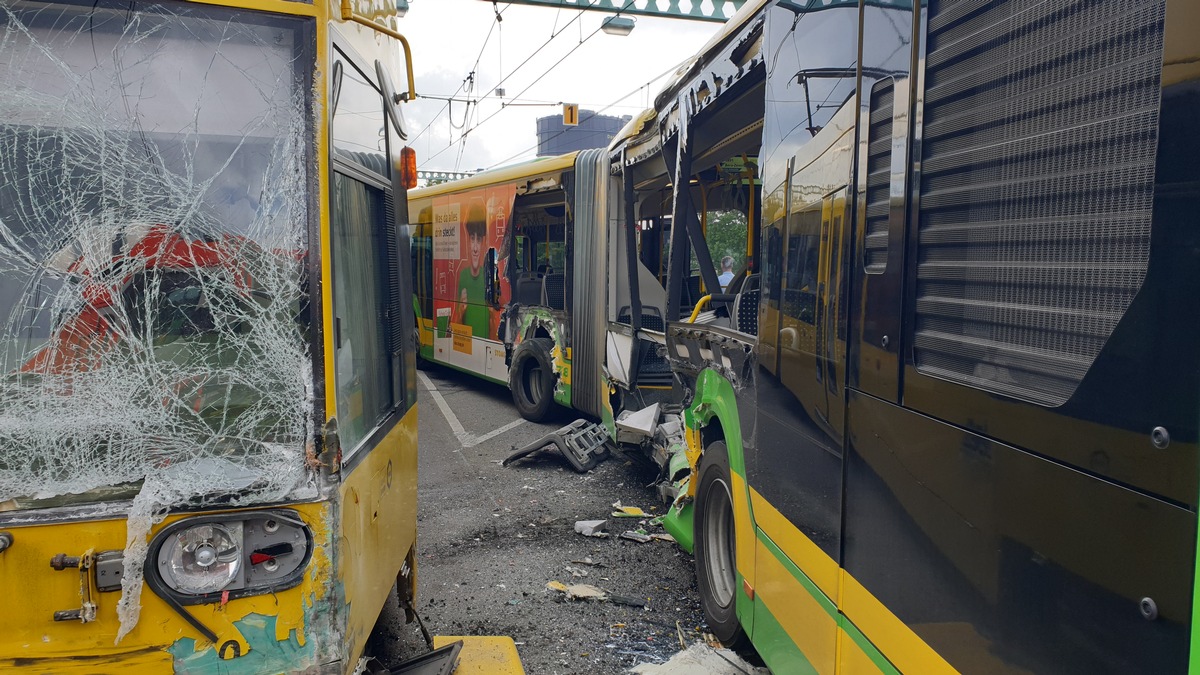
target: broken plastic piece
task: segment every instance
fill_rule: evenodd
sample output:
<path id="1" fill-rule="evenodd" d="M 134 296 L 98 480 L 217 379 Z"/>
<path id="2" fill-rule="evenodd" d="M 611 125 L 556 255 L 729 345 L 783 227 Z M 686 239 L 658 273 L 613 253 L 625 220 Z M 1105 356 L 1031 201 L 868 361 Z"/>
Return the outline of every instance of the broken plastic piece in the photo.
<path id="1" fill-rule="evenodd" d="M 611 513 L 612 517 L 633 518 L 649 518 L 651 515 L 642 510 L 640 507 L 630 506 L 623 506 L 618 502 L 612 505 L 616 510 Z"/>
<path id="2" fill-rule="evenodd" d="M 656 403 L 644 409 L 622 417 L 614 422 L 617 429 L 633 435 L 648 438 L 652 436 L 660 416 L 660 405 Z"/>
<path id="3" fill-rule="evenodd" d="M 531 455 L 551 445 L 555 445 L 576 471 L 583 473 L 593 468 L 608 456 L 607 435 L 602 425 L 593 423 L 580 419 L 549 434 L 540 439 L 518 449 L 514 446 L 512 454 L 502 462 L 502 466 L 507 466 L 516 461 Z"/>
<path id="4" fill-rule="evenodd" d="M 607 520 L 588 520 L 586 521 L 576 521 L 575 526 L 575 531 L 585 536 L 594 537 L 607 537 L 606 529 L 607 525 Z"/>
<path id="5" fill-rule="evenodd" d="M 649 535 L 633 531 L 627 531 L 620 534 L 620 538 L 638 542 L 641 543 L 646 543 L 652 541 L 653 537 Z"/>

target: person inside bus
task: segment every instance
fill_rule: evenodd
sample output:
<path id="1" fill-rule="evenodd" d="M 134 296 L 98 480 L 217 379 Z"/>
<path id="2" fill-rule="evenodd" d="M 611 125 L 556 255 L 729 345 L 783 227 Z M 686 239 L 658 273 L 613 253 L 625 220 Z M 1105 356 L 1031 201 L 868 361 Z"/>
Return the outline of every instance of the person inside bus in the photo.
<path id="1" fill-rule="evenodd" d="M 470 327 L 471 335 L 475 337 L 488 337 L 490 333 L 490 313 L 486 303 L 486 280 L 482 265 L 484 257 L 487 234 L 486 211 L 481 200 L 472 200 L 468 208 L 465 228 L 469 241 L 469 266 L 461 265 L 458 281 L 458 301 L 453 322 Z"/>
<path id="2" fill-rule="evenodd" d="M 718 278 L 723 293 L 727 289 L 734 276 L 732 269 L 734 262 L 733 256 L 724 256 L 721 261 L 721 272 Z"/>

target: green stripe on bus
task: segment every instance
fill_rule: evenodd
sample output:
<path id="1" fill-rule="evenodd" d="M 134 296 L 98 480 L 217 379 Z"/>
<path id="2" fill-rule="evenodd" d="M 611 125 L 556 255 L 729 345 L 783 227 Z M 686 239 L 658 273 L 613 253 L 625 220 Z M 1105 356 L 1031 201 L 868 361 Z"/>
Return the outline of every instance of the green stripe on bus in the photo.
<path id="1" fill-rule="evenodd" d="M 1200 531 L 1197 533 L 1197 551 L 1194 561 L 1196 566 L 1193 587 L 1193 596 L 1189 669 L 1189 675 L 1200 675 Z"/>
<path id="2" fill-rule="evenodd" d="M 840 615 L 835 603 L 828 598 L 803 571 L 798 568 L 761 530 L 756 528 L 756 532 L 758 539 L 774 556 L 780 563 L 805 589 L 821 606 L 831 618 L 837 620 Z"/>
<path id="3" fill-rule="evenodd" d="M 881 672 L 890 675 L 900 675 L 900 673 L 849 619 L 839 612 L 835 603 L 826 596 L 795 564 L 791 562 L 778 546 L 759 530 L 758 539 L 780 563 L 805 589 L 864 653 Z M 758 616 L 771 615 L 770 623 L 783 629 L 771 613 L 767 605 L 763 604 L 764 612 Z M 784 640 L 791 644 L 791 638 L 785 633 L 771 637 L 773 641 Z M 758 626 L 756 622 L 755 644 L 758 644 Z M 761 604 L 765 600 L 761 596 L 757 599 Z"/>
<path id="4" fill-rule="evenodd" d="M 761 657 L 774 673 L 783 673 L 800 675 L 815 674 L 819 672 L 795 643 L 760 597 L 757 603 L 759 610 L 755 612 L 754 632 L 752 641 Z"/>
<path id="5" fill-rule="evenodd" d="M 858 628 L 846 617 L 842 615 L 839 620 L 839 626 L 863 652 L 881 672 L 887 675 L 901 675 L 899 670 L 894 667 Z"/>

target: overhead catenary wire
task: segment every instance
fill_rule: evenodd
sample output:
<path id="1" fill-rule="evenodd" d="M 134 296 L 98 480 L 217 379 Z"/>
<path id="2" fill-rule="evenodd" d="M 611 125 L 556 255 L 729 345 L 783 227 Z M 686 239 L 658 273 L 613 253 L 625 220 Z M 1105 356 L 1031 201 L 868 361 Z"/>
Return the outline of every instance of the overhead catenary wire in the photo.
<path id="1" fill-rule="evenodd" d="M 593 117 L 597 116 L 614 107 L 620 102 L 633 96 L 644 89 L 648 89 L 650 85 L 678 69 L 678 64 L 667 69 L 647 82 L 596 111 L 586 111 L 591 114 L 579 118 L 581 124 Z M 537 148 L 540 142 L 493 164 L 486 168 L 493 168 L 511 161 Z M 568 131 L 564 128 L 563 130 L 546 139 L 548 141 L 555 139 Z"/>
<path id="2" fill-rule="evenodd" d="M 507 80 L 535 57 L 568 27 L 582 16 L 585 10 L 580 10 L 572 20 L 567 22 L 561 29 L 552 30 L 550 37 L 511 72 L 487 90 L 491 91 L 500 88 Z M 413 143 L 430 128 L 450 106 L 449 102 L 439 110 L 417 136 L 413 138 Z M 484 50 L 493 30 L 490 30 L 488 35 L 472 70 L 467 78 L 472 78 L 476 73 Z M 497 13 L 497 21 L 492 22 L 492 29 L 499 23 L 500 15 L 512 6 L 507 4 L 504 9 Z M 451 140 L 448 146 L 436 154 L 440 154 L 451 147 L 467 134 L 463 134 L 458 140 Z M 468 108 L 477 103 L 479 100 L 469 100 Z"/>
<path id="3" fill-rule="evenodd" d="M 539 82 L 551 72 L 560 65 L 565 62 L 567 58 L 602 30 L 603 24 L 579 41 L 574 47 L 528 85 L 515 96 L 518 98 Z M 468 135 L 490 120 L 494 118 L 506 109 L 503 105 L 501 108 L 487 117 L 475 124 L 461 135 L 457 141 L 453 141 L 443 149 L 435 153 L 425 160 L 427 162 L 431 161 L 453 147 L 457 143 L 463 143 Z M 563 27 L 556 35 L 561 33 L 568 26 L 579 18 L 585 10 L 580 10 L 576 18 Z M 633 0 L 626 0 L 625 5 L 614 15 L 619 15 L 621 11 L 626 9 L 633 4 Z M 545 47 L 544 43 L 538 51 Z M 529 59 L 521 64 L 527 63 Z"/>
<path id="4" fill-rule="evenodd" d="M 497 25 L 502 21 L 502 14 L 512 6 L 507 4 L 504 9 L 496 11 L 494 20 L 490 26 L 487 36 L 485 38 L 472 68 L 455 93 L 448 98 L 453 99 L 454 95 L 462 91 L 464 86 L 470 83 L 472 89 L 474 84 L 474 77 L 476 73 L 483 54 Z M 453 100 L 447 100 L 446 104 L 433 116 L 428 124 L 414 137 L 410 143 L 414 143 L 440 118 L 442 113 L 448 110 Z M 423 98 L 429 98 L 424 95 Z"/>

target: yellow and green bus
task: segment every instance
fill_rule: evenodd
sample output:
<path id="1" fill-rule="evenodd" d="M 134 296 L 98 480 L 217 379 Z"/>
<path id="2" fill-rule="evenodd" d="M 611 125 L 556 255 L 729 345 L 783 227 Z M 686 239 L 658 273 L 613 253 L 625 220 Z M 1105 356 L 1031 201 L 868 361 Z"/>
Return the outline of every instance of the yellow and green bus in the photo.
<path id="1" fill-rule="evenodd" d="M 673 216 L 698 212 L 696 192 L 684 188 L 733 154 L 757 158 L 761 183 L 745 274 L 718 301 L 735 311 L 670 313 L 666 342 L 682 398 L 691 470 L 666 524 L 695 556 L 706 620 L 725 644 L 753 646 L 775 673 L 1000 673 L 1200 673 L 1197 603 L 1197 510 L 1200 506 L 1200 358 L 1190 342 L 1200 249 L 1200 135 L 1193 121 L 1200 108 L 1200 11 L 1182 0 L 1070 1 L 767 0 L 748 4 L 656 101 Z M 680 273 L 668 279 L 668 303 L 684 282 Z"/>
<path id="2" fill-rule="evenodd" d="M 603 421 L 614 436 L 614 418 L 627 408 L 635 410 L 669 394 L 672 377 L 664 354 L 664 293 L 660 278 L 626 244 L 634 234 L 619 218 L 620 178 L 611 176 L 613 163 L 608 149 L 590 149 L 483 172 L 469 178 L 414 190 L 409 195 L 410 220 L 414 223 L 415 304 L 422 358 L 510 386 L 517 411 L 528 420 L 543 420 L 557 405 Z M 653 111 L 630 121 L 614 144 L 645 142 L 658 155 Z M 632 348 L 639 343 L 646 345 L 640 352 Z"/>
<path id="3" fill-rule="evenodd" d="M 413 335 L 410 282 L 406 190 L 416 178 L 399 107 L 415 93 L 408 49 L 389 3 L 263 0 L 148 3 L 0 0 L 0 369 L 0 582 L 10 595 L 1 625 L 0 668 L 6 672 L 354 673 L 391 588 L 410 606 L 415 584 L 417 430 Z"/>

